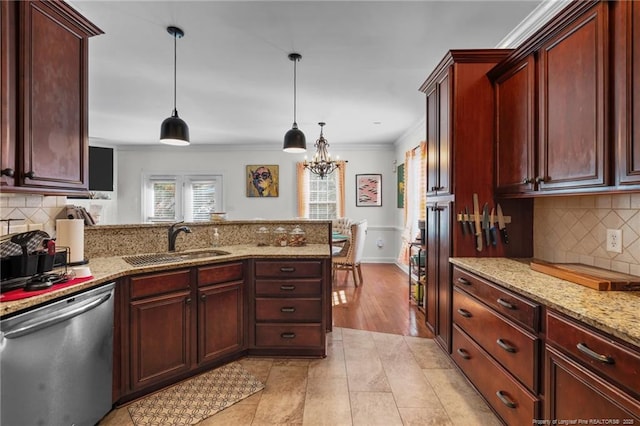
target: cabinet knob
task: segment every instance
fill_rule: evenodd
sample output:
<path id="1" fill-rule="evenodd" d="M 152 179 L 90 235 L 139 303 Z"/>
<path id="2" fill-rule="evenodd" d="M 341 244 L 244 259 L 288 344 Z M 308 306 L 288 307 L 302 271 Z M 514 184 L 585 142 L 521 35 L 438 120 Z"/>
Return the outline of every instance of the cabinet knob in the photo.
<path id="1" fill-rule="evenodd" d="M 35 172 L 31 171 L 24 173 L 23 177 L 27 179 L 35 179 Z"/>
<path id="2" fill-rule="evenodd" d="M 188 304 L 192 303 L 191 302 L 191 298 L 189 297 L 185 299 L 185 303 Z"/>
<path id="3" fill-rule="evenodd" d="M 15 172 L 14 169 L 10 168 L 6 168 L 1 170 L 1 175 L 3 176 L 14 177 Z"/>
<path id="4" fill-rule="evenodd" d="M 203 293 L 200 297 L 200 298 L 202 301 L 206 300 L 206 295 L 204 294 Z"/>
<path id="5" fill-rule="evenodd" d="M 547 177 L 539 176 L 535 178 L 535 183 L 539 184 L 542 183 L 546 182 L 548 180 Z"/>
<path id="6" fill-rule="evenodd" d="M 524 178 L 522 182 L 524 184 L 529 184 L 533 182 L 533 179 L 529 178 Z"/>

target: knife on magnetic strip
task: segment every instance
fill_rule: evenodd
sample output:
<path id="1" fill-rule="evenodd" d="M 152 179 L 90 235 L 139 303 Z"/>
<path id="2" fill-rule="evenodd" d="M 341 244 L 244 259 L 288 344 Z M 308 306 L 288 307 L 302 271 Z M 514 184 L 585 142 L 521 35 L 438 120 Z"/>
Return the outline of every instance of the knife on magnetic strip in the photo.
<path id="1" fill-rule="evenodd" d="M 498 225 L 502 239 L 502 240 L 504 244 L 508 244 L 509 242 L 504 218 L 502 209 L 500 204 L 497 204 L 497 213 Z"/>
<path id="2" fill-rule="evenodd" d="M 477 251 L 482 251 L 483 246 L 482 241 L 482 232 L 480 216 L 479 202 L 477 193 L 474 193 L 473 196 L 474 220 L 475 225 L 476 245 Z"/>
<path id="3" fill-rule="evenodd" d="M 488 203 L 485 203 L 483 207 L 482 226 L 485 236 L 485 240 L 487 248 L 491 245 L 490 229 L 490 225 L 489 210 Z"/>

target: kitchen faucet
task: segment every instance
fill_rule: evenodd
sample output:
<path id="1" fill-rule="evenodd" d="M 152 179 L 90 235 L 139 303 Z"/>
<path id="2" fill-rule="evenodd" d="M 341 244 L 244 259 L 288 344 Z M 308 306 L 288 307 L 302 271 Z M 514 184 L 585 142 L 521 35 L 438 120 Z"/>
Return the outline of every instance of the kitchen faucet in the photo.
<path id="1" fill-rule="evenodd" d="M 180 232 L 191 233 L 191 229 L 186 226 L 182 226 L 176 229 L 176 226 L 184 222 L 177 222 L 169 227 L 168 232 L 168 251 L 171 252 L 175 251 L 175 245 L 177 236 Z"/>

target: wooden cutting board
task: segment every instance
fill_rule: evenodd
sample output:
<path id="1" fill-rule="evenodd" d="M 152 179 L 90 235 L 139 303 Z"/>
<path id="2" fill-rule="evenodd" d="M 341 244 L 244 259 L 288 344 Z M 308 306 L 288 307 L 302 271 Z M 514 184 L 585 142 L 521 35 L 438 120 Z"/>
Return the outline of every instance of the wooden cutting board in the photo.
<path id="1" fill-rule="evenodd" d="M 531 269 L 540 272 L 597 290 L 602 291 L 640 291 L 640 277 L 608 270 L 587 265 L 575 263 L 551 263 L 540 260 L 533 260 L 530 264 Z"/>

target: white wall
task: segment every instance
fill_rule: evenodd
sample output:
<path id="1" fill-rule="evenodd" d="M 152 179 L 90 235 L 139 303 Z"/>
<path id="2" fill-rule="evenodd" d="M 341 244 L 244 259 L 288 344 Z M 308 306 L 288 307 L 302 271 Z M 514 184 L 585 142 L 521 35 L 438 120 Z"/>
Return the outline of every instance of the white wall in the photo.
<path id="1" fill-rule="evenodd" d="M 223 178 L 223 208 L 229 220 L 248 220 L 258 218 L 278 220 L 297 217 L 296 172 L 295 163 L 302 160 L 305 155 L 287 154 L 278 149 L 259 150 L 253 147 L 192 146 L 186 147 L 144 146 L 119 148 L 117 158 L 117 192 L 118 224 L 141 223 L 142 178 L 144 173 L 159 172 L 222 174 Z M 367 219 L 369 227 L 364 257 L 368 262 L 393 262 L 397 256 L 398 245 L 397 236 L 396 177 L 393 161 L 396 155 L 394 145 L 390 144 L 370 146 L 365 149 L 361 147 L 349 147 L 331 144 L 331 153 L 347 161 L 346 176 L 345 215 L 353 220 Z M 246 197 L 245 180 L 246 164 L 277 164 L 279 168 L 279 197 L 269 198 Z M 382 207 L 355 207 L 355 174 L 382 174 Z M 378 239 L 383 243 L 381 248 L 377 247 Z"/>

